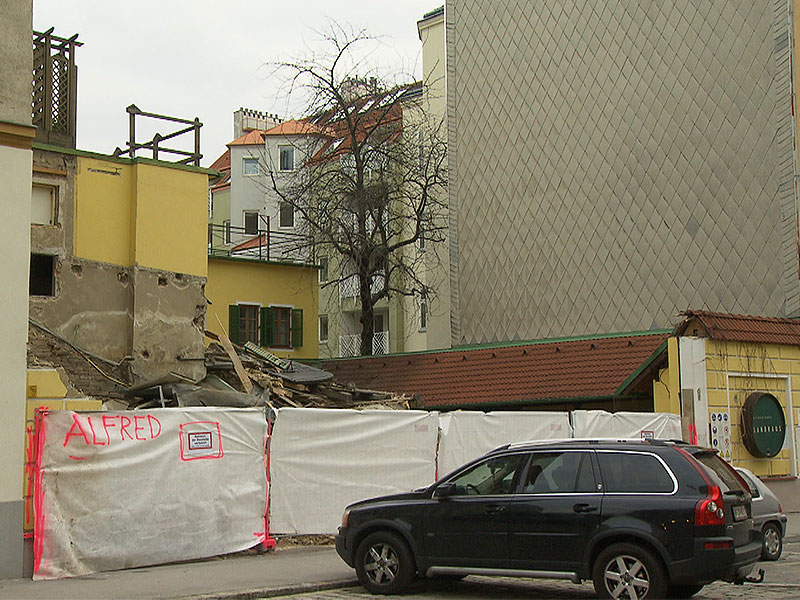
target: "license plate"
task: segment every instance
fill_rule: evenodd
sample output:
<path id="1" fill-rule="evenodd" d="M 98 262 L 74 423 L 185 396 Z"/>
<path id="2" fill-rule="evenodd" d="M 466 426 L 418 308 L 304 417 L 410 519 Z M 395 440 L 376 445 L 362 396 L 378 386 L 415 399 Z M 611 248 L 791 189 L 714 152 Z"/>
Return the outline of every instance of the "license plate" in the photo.
<path id="1" fill-rule="evenodd" d="M 742 505 L 733 506 L 733 516 L 735 521 L 739 521 L 747 519 L 747 514 L 746 507 Z"/>

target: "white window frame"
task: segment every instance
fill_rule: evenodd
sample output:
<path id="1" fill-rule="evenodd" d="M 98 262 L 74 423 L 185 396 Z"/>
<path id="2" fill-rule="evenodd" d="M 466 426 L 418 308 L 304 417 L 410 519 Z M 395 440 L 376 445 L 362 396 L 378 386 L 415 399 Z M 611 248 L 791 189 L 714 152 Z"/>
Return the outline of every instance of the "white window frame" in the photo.
<path id="1" fill-rule="evenodd" d="M 295 147 L 291 145 L 286 144 L 278 146 L 278 163 L 279 171 L 284 172 L 291 172 L 295 170 Z M 283 150 L 291 150 L 291 167 L 287 169 L 283 168 L 282 160 Z"/>
<path id="2" fill-rule="evenodd" d="M 319 264 L 320 268 L 318 274 L 319 280 L 318 278 L 319 283 L 325 283 L 328 281 L 329 273 L 329 261 L 327 256 L 320 256 L 319 259 Z"/>
<path id="3" fill-rule="evenodd" d="M 279 201 L 278 206 L 278 225 L 279 229 L 294 229 L 295 225 L 295 221 L 294 208 L 289 202 Z M 282 225 L 282 212 L 285 207 L 288 207 L 291 211 L 292 217 L 291 221 L 291 225 Z"/>
<path id="4" fill-rule="evenodd" d="M 327 314 L 323 314 L 318 316 L 318 341 L 321 343 L 327 343 L 329 339 L 329 319 Z M 325 335 L 323 338 L 323 326 L 322 328 L 323 318 L 325 322 Z"/>
<path id="5" fill-rule="evenodd" d="M 245 235 L 258 235 L 260 228 L 259 226 L 260 222 L 260 215 L 259 211 L 255 210 L 244 210 L 242 220 L 242 229 Z M 247 229 L 247 215 L 256 215 L 256 232 L 249 232 Z"/>
<path id="6" fill-rule="evenodd" d="M 260 172 L 258 161 L 258 157 L 243 157 L 242 170 L 243 176 L 247 177 L 251 177 L 258 176 Z M 255 173 L 248 173 L 247 168 L 248 164 L 252 164 L 254 160 L 256 169 Z"/>

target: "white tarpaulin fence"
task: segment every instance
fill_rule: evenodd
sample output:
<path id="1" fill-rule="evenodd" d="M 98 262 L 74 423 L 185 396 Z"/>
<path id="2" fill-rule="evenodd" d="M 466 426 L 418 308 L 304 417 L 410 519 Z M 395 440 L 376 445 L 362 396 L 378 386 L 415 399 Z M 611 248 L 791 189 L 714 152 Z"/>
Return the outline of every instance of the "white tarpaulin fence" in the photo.
<path id="1" fill-rule="evenodd" d="M 572 412 L 573 435 L 577 438 L 597 437 L 608 438 L 665 439 L 681 439 L 681 424 L 679 415 L 664 413 L 621 412 L 611 413 L 600 410 L 577 410 Z"/>
<path id="2" fill-rule="evenodd" d="M 504 444 L 523 441 L 577 437 L 662 438 L 680 439 L 680 420 L 677 415 L 644 413 L 608 413 L 604 411 L 544 412 L 533 411 L 493 412 L 458 411 L 444 414 L 413 411 L 310 409 L 285 408 L 278 411 L 270 446 L 271 481 L 270 532 L 277 534 L 330 534 L 336 531 L 345 507 L 355 501 L 376 496 L 407 491 L 427 485 L 468 461 Z"/>
<path id="3" fill-rule="evenodd" d="M 439 421 L 440 435 L 438 458 L 438 475 L 443 476 L 470 460 L 477 458 L 503 444 L 535 440 L 566 438 L 572 437 L 568 412 L 499 411 L 486 413 L 473 411 L 467 412 L 458 411 L 441 414 Z"/>
<path id="4" fill-rule="evenodd" d="M 265 504 L 267 496 L 265 462 L 266 419 L 263 410 L 203 408 L 81 413 L 69 411 L 45 412 L 40 421 L 35 499 L 34 578 L 52 578 L 212 556 L 247 549 L 266 539 Z"/>
<path id="5" fill-rule="evenodd" d="M 411 411 L 312 409 L 279 409 L 272 432 L 270 447 L 270 532 L 281 534 L 313 534 L 334 533 L 340 522 L 345 506 L 360 499 L 405 491 L 432 483 L 435 477 L 438 413 Z"/>

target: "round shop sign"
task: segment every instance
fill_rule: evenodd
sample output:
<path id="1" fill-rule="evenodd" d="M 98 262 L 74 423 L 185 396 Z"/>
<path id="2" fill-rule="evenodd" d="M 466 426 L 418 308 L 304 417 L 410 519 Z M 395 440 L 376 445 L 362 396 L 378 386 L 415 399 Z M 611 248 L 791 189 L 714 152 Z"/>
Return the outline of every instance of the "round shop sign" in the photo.
<path id="1" fill-rule="evenodd" d="M 770 458 L 776 456 L 781 450 L 784 444 L 786 432 L 786 423 L 782 406 L 774 395 L 764 392 L 754 392 L 748 396 L 742 409 L 742 423 L 744 444 L 749 452 L 754 456 L 762 458 Z"/>

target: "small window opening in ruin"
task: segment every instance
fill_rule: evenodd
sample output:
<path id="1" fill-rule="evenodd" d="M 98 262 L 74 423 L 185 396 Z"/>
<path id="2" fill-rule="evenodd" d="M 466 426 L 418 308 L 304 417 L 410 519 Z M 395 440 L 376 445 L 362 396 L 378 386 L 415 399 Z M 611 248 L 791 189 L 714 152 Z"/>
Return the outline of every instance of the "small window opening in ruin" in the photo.
<path id="1" fill-rule="evenodd" d="M 31 211 L 31 223 L 35 224 L 52 225 L 57 225 L 58 203 L 58 187 L 53 185 L 33 184 L 32 188 Z"/>
<path id="2" fill-rule="evenodd" d="M 32 296 L 47 296 L 51 297 L 55 295 L 55 255 L 35 254 L 32 253 L 30 263 L 29 294 Z"/>

